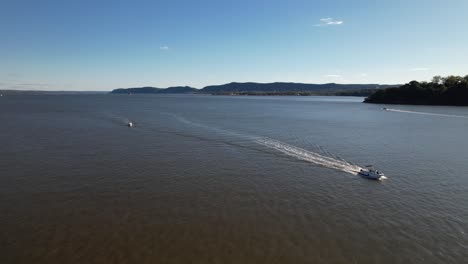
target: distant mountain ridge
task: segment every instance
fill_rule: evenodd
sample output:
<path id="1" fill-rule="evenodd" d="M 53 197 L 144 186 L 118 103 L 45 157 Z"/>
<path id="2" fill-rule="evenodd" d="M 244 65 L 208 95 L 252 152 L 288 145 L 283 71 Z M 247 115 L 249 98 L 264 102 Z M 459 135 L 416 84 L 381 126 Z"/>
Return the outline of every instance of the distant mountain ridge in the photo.
<path id="1" fill-rule="evenodd" d="M 269 83 L 257 83 L 253 82 L 241 83 L 233 82 L 228 84 L 216 85 L 212 85 L 199 89 L 187 86 L 183 86 L 164 88 L 149 87 L 133 88 L 121 88 L 113 90 L 111 93 L 149 93 L 153 94 L 170 93 L 189 93 L 212 94 L 239 93 L 250 93 L 254 92 L 259 93 L 276 93 L 299 92 L 321 92 L 340 91 L 353 90 L 376 89 L 383 89 L 393 87 L 397 87 L 398 85 L 361 84 L 338 84 L 334 83 L 320 84 L 290 83 L 281 82 Z"/>
<path id="2" fill-rule="evenodd" d="M 129 88 L 121 88 L 115 89 L 110 93 L 115 93 L 119 94 L 124 93 L 136 93 L 134 94 L 141 93 L 148 93 L 152 94 L 157 93 L 194 93 L 199 91 L 199 89 L 194 88 L 187 86 L 178 86 L 176 87 L 161 88 L 151 87 Z"/>

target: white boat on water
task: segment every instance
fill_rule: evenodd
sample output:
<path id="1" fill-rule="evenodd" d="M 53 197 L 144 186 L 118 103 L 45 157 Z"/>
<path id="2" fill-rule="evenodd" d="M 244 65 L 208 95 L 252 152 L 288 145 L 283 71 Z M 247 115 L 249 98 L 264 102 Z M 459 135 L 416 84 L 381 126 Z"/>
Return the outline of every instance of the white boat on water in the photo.
<path id="1" fill-rule="evenodd" d="M 128 124 L 127 124 L 129 128 L 133 128 L 134 127 L 134 123 L 132 122 L 128 122 Z"/>
<path id="2" fill-rule="evenodd" d="M 367 168 L 360 169 L 359 173 L 358 174 L 366 178 L 375 180 L 379 180 L 386 179 L 385 175 L 381 172 L 375 169 L 372 165 L 369 165 L 365 167 Z"/>

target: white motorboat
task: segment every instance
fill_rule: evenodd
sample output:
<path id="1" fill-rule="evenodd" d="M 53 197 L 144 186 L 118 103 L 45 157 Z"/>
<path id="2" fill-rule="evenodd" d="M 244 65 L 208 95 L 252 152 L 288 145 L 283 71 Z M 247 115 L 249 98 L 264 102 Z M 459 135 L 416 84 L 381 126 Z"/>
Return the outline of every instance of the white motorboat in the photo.
<path id="1" fill-rule="evenodd" d="M 134 123 L 132 122 L 128 122 L 128 124 L 127 124 L 129 128 L 133 128 L 134 127 Z"/>
<path id="2" fill-rule="evenodd" d="M 367 168 L 360 169 L 359 174 L 360 175 L 366 178 L 375 180 L 379 180 L 386 179 L 385 175 L 381 172 L 375 169 L 372 165 L 369 165 L 365 167 Z"/>

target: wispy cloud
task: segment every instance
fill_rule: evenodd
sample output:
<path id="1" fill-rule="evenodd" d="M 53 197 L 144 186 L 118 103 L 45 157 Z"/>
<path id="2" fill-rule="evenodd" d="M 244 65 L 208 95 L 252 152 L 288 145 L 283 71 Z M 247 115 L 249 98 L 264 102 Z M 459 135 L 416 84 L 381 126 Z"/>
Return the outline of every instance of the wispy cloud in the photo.
<path id="1" fill-rule="evenodd" d="M 160 50 L 166 50 L 164 51 L 169 50 L 169 47 L 165 45 L 164 46 L 160 46 Z"/>
<path id="2" fill-rule="evenodd" d="M 321 18 L 320 21 L 320 23 L 315 25 L 316 26 L 322 27 L 323 26 L 334 26 L 341 25 L 345 22 L 341 20 L 337 20 L 332 18 Z"/>
<path id="3" fill-rule="evenodd" d="M 47 86 L 51 84 L 47 83 L 19 83 L 16 85 L 23 86 Z"/>
<path id="4" fill-rule="evenodd" d="M 9 89 L 28 90 L 48 90 L 52 88 L 53 88 L 54 84 L 50 83 L 24 83 L 15 81 L 11 81 L 9 82 L 1 82 L 0 85 L 0 89 Z"/>
<path id="5" fill-rule="evenodd" d="M 336 74 L 327 74 L 329 75 L 325 75 L 325 77 L 330 78 L 340 78 L 343 76 Z"/>
<path id="6" fill-rule="evenodd" d="M 419 68 L 413 68 L 409 70 L 411 71 L 427 71 L 431 69 L 427 68 L 421 67 Z"/>

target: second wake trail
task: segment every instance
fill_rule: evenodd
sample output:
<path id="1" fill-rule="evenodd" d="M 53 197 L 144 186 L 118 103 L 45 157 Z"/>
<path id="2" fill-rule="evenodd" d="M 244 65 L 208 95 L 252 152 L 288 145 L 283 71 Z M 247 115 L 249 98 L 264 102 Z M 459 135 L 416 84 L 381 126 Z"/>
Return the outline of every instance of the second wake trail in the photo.
<path id="1" fill-rule="evenodd" d="M 468 116 L 459 115 L 449 114 L 436 113 L 426 112 L 413 111 L 397 109 L 389 108 L 384 108 L 384 110 L 391 112 L 395 112 L 411 114 L 427 115 L 432 116 L 448 117 L 457 118 L 463 118 L 468 119 Z"/>

